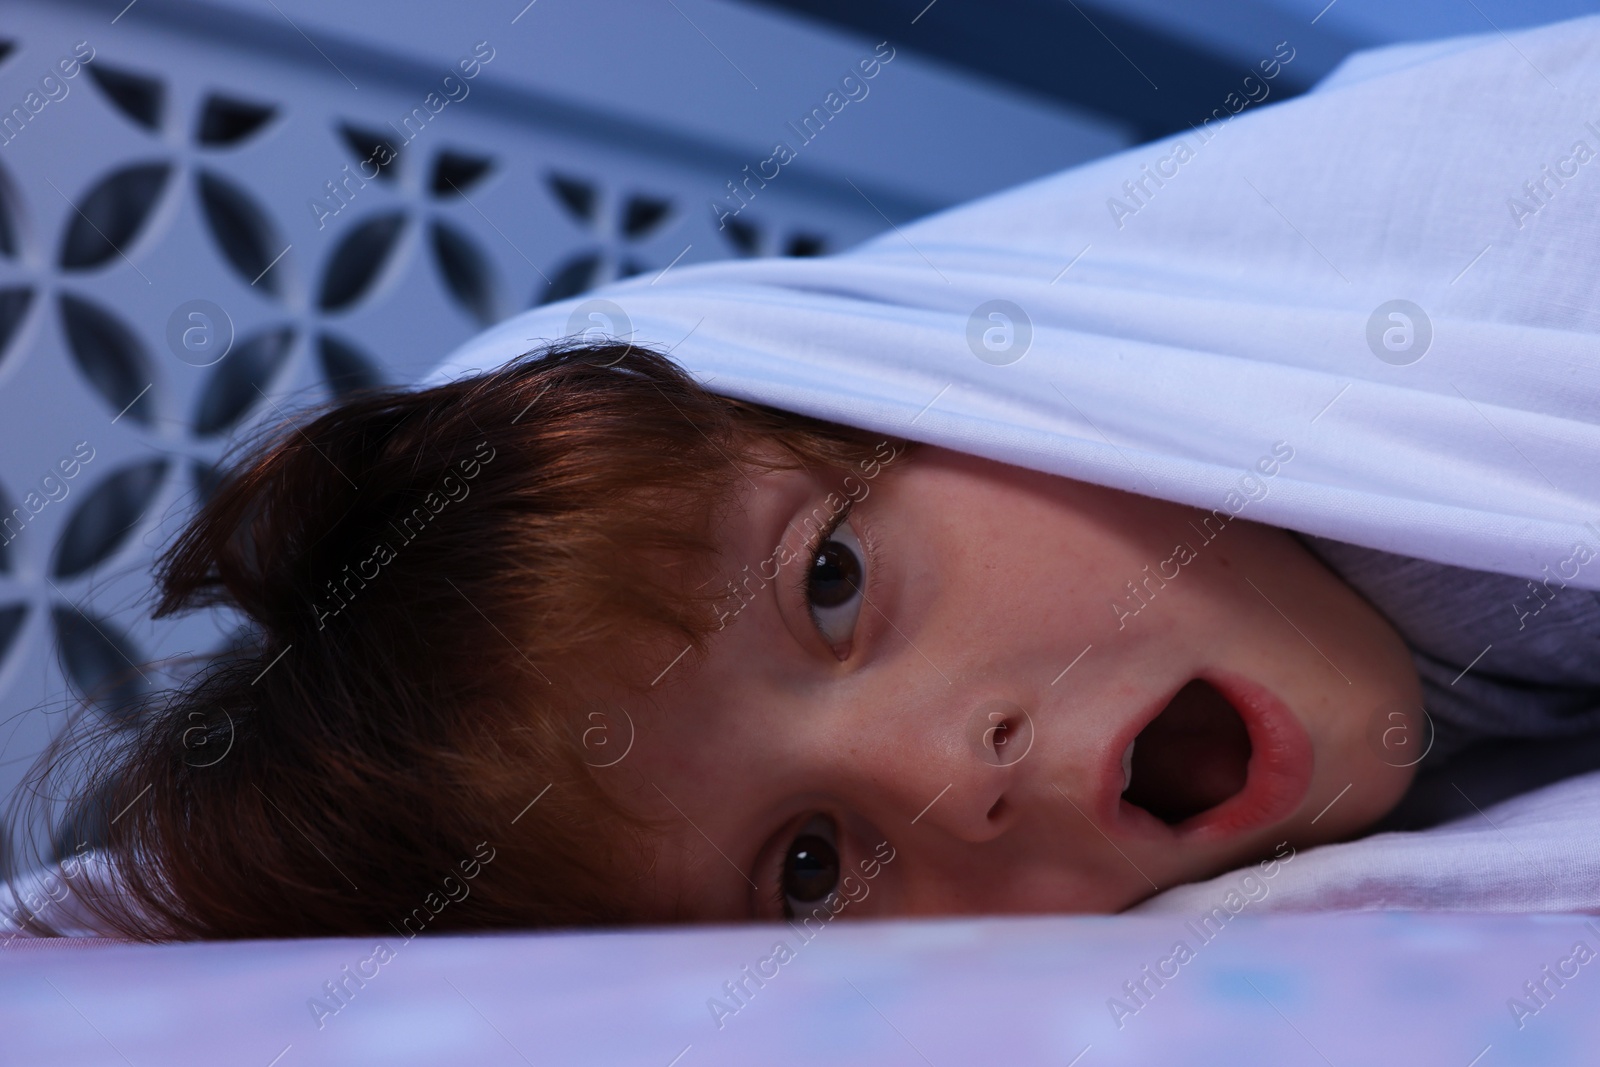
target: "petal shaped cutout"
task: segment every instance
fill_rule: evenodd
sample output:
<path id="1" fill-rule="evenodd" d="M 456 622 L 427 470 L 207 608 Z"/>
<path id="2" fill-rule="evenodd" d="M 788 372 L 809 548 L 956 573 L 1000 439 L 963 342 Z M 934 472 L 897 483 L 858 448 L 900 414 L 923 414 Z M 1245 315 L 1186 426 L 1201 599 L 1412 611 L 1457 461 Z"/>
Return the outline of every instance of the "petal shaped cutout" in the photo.
<path id="1" fill-rule="evenodd" d="M 0 288 L 0 363 L 3 361 L 11 340 L 20 327 L 31 304 L 33 294 L 29 289 L 21 287 Z"/>
<path id="2" fill-rule="evenodd" d="M 199 396 L 194 416 L 194 433 L 200 437 L 212 436 L 231 428 L 257 403 L 262 400 L 268 386 L 285 364 L 292 350 L 294 331 L 289 327 L 278 327 L 263 331 L 238 343 L 216 367 Z"/>
<path id="3" fill-rule="evenodd" d="M 786 244 L 784 254 L 793 257 L 806 257 L 824 255 L 827 241 L 822 236 L 804 233 L 791 234 Z"/>
<path id="4" fill-rule="evenodd" d="M 4 487 L 0 484 L 0 574 L 11 573 L 12 565 L 10 542 L 19 536 L 28 519 L 28 513 L 20 508 L 13 515 L 13 510 L 16 506 Z"/>
<path id="5" fill-rule="evenodd" d="M 0 39 L 0 63 L 3 63 L 6 58 L 13 52 L 16 46 L 14 41 L 6 39 Z"/>
<path id="6" fill-rule="evenodd" d="M 274 294 L 282 294 L 286 270 L 281 256 L 286 249 L 265 214 L 241 187 L 216 174 L 201 171 L 197 178 L 200 201 L 213 238 L 226 258 L 246 283 Z"/>
<path id="7" fill-rule="evenodd" d="M 595 212 L 598 199 L 598 190 L 592 183 L 576 178 L 551 172 L 547 180 L 554 193 L 571 214 L 581 220 L 592 224 L 595 219 Z"/>
<path id="8" fill-rule="evenodd" d="M 405 218 L 402 213 L 391 213 L 368 219 L 351 230 L 336 249 L 327 266 L 319 300 L 320 307 L 327 311 L 341 310 L 353 304 L 368 291 L 380 275 L 404 228 Z"/>
<path id="9" fill-rule="evenodd" d="M 51 574 L 58 579 L 74 578 L 113 556 L 126 541 L 143 518 L 159 491 L 168 465 L 168 459 L 159 457 L 139 461 L 120 467 L 107 476 L 80 500 L 68 521 L 56 548 Z"/>
<path id="10" fill-rule="evenodd" d="M 215 93 L 207 96 L 198 124 L 196 136 L 200 144 L 210 146 L 228 146 L 237 144 L 249 138 L 274 117 L 277 109 L 272 105 L 253 102 Z"/>
<path id="11" fill-rule="evenodd" d="M 153 384 L 154 378 L 149 359 L 138 337 L 109 312 L 78 297 L 61 293 L 58 303 L 64 331 L 74 362 L 90 384 L 105 400 L 117 417 L 124 415 L 142 425 L 153 426 L 156 414 Z"/>
<path id="12" fill-rule="evenodd" d="M 756 224 L 744 222 L 731 217 L 723 220 L 721 230 L 740 255 L 747 256 L 758 255 L 761 237 L 760 231 Z"/>
<path id="13" fill-rule="evenodd" d="M 441 151 L 435 161 L 431 185 L 432 193 L 442 196 L 463 195 L 489 172 L 493 164 L 493 159 L 449 150 Z"/>
<path id="14" fill-rule="evenodd" d="M 108 66 L 101 61 L 85 65 L 94 81 L 99 85 L 113 105 L 138 124 L 152 131 L 159 130 L 165 99 L 164 88 L 160 81 L 151 77 Z"/>
<path id="15" fill-rule="evenodd" d="M 390 182 L 398 178 L 399 148 L 394 145 L 387 134 L 343 123 L 338 129 L 341 137 L 362 163 L 371 164 L 367 169 L 358 171 L 361 178 L 369 177 L 367 170 L 376 169 L 376 178 Z"/>
<path id="16" fill-rule="evenodd" d="M 137 720 L 141 700 L 155 688 L 137 666 L 142 655 L 127 634 L 108 619 L 85 613 L 76 608 L 59 605 L 52 608 L 52 617 L 63 670 L 77 692 L 103 716 L 118 726 L 132 726 Z"/>
<path id="17" fill-rule="evenodd" d="M 159 199 L 171 170 L 167 163 L 145 163 L 124 167 L 106 176 L 76 205 L 78 209 L 70 214 L 60 257 L 60 265 L 67 269 L 85 269 L 98 266 L 120 254 L 125 255 Z"/>
<path id="18" fill-rule="evenodd" d="M 442 221 L 435 221 L 430 228 L 431 243 L 436 261 L 448 289 L 457 302 L 484 326 L 495 321 L 493 282 L 488 262 L 470 238 Z"/>
<path id="19" fill-rule="evenodd" d="M 603 258 L 597 251 L 576 256 L 566 262 L 550 280 L 542 297 L 536 303 L 543 304 L 566 298 L 584 291 L 593 286 Z"/>
<path id="20" fill-rule="evenodd" d="M 671 202 L 663 199 L 639 195 L 629 197 L 625 208 L 621 224 L 623 234 L 630 239 L 640 239 L 660 225 L 670 212 Z"/>
<path id="21" fill-rule="evenodd" d="M 0 605 L 0 667 L 3 667 L 8 652 L 18 636 L 26 619 L 28 608 L 27 603 L 16 603 L 14 604 Z"/>
<path id="22" fill-rule="evenodd" d="M 14 260 L 21 254 L 21 226 L 19 220 L 23 217 L 19 207 L 19 200 L 15 187 L 6 174 L 0 170 L 0 255 Z"/>
<path id="23" fill-rule="evenodd" d="M 318 339 L 318 357 L 324 378 L 335 396 L 341 398 L 360 390 L 380 387 L 385 383 L 381 367 L 372 359 L 350 344 L 325 333 Z"/>

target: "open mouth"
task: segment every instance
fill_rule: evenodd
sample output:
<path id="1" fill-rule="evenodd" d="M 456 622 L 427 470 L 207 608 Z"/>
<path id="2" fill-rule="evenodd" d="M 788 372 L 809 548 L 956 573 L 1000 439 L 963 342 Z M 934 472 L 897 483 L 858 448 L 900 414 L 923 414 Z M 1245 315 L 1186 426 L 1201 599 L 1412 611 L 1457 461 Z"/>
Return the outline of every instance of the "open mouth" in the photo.
<path id="1" fill-rule="evenodd" d="M 1144 810 L 1168 825 L 1176 825 L 1214 808 L 1242 792 L 1247 785 L 1253 746 L 1247 726 L 1239 711 L 1220 690 L 1200 678 L 1185 684 L 1156 718 L 1139 733 L 1124 754 L 1125 789 L 1121 799 Z"/>

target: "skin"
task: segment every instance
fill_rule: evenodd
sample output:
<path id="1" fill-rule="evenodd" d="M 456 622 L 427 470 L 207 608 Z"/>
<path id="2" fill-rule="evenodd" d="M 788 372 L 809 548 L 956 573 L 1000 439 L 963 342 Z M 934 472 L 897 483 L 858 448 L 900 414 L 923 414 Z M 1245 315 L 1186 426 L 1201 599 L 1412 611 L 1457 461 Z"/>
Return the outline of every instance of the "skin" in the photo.
<path id="1" fill-rule="evenodd" d="M 1401 639 L 1379 614 L 1285 531 L 1236 519 L 1207 544 L 1196 534 L 1197 509 L 923 445 L 874 479 L 856 480 L 848 524 L 869 552 L 864 597 L 849 641 L 831 648 L 805 608 L 805 518 L 845 499 L 838 473 L 807 471 L 755 472 L 723 529 L 719 569 L 730 580 L 772 558 L 789 561 L 714 633 L 704 660 L 677 663 L 644 700 L 626 701 L 637 732 L 627 759 L 596 774 L 632 808 L 665 827 L 641 889 L 648 917 L 662 922 L 781 919 L 780 866 L 797 831 L 820 813 L 833 821 L 850 917 L 990 913 L 1117 912 L 1167 887 L 1204 878 L 1285 851 L 1352 836 L 1393 808 L 1414 774 L 1373 744 L 1373 724 L 1391 709 L 1420 706 L 1420 683 Z M 1266 691 L 1285 704 L 1304 753 L 1305 777 L 1267 823 L 1182 833 L 1116 816 L 1122 748 L 1186 681 L 1203 675 Z M 1178 541 L 1198 550 L 1135 617 L 1120 618 L 1111 603 L 1128 604 L 1126 583 L 1172 555 Z M 996 700 L 1026 711 L 1033 735 L 1025 753 L 1000 756 L 982 710 Z M 998 742 L 1027 740 L 1012 724 Z"/>

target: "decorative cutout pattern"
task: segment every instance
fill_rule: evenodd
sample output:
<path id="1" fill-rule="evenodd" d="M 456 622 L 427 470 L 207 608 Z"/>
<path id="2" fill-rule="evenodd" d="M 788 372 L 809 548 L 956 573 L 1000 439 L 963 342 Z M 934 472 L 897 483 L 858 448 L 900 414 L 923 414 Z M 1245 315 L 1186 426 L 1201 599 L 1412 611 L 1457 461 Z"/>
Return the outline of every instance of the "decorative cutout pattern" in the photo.
<path id="1" fill-rule="evenodd" d="M 114 555 L 145 515 L 160 488 L 168 464 L 168 460 L 157 458 L 122 467 L 105 478 L 83 498 L 69 520 L 58 544 L 56 559 L 51 571 L 57 580 L 78 577 Z"/>
<path id="2" fill-rule="evenodd" d="M 0 288 L 0 364 L 4 361 L 6 353 L 9 349 L 11 340 L 20 327 L 32 302 L 32 294 L 29 289 L 18 287 Z"/>
<path id="3" fill-rule="evenodd" d="M 672 207 L 668 200 L 636 195 L 629 198 L 623 212 L 621 227 L 623 234 L 630 239 L 639 239 L 646 236 L 660 225 Z"/>
<path id="4" fill-rule="evenodd" d="M 632 242 L 642 242 L 661 230 L 671 217 L 672 204 L 669 198 L 631 193 L 618 210 L 613 232 L 606 229 L 607 220 L 600 205 L 604 197 L 603 189 L 595 183 L 566 174 L 552 172 L 547 175 L 547 183 L 557 201 L 577 224 L 593 231 L 598 239 L 607 243 L 612 232 L 619 233 L 624 243 L 622 248 L 583 251 L 567 259 L 547 280 L 541 293 L 536 293 L 534 303 L 545 303 L 567 298 L 612 278 L 625 278 L 646 271 L 649 267 L 630 246 Z M 608 273 L 607 263 L 616 263 Z"/>
<path id="5" fill-rule="evenodd" d="M 595 186 L 584 180 L 552 172 L 547 178 L 548 183 L 559 200 L 575 218 L 585 223 L 593 223 L 595 219 L 598 191 Z"/>
<path id="6" fill-rule="evenodd" d="M 823 255 L 826 251 L 826 239 L 820 235 L 809 233 L 796 232 L 788 237 L 783 250 L 784 255 L 794 257 L 806 257 Z"/>
<path id="7" fill-rule="evenodd" d="M 265 215 L 243 190 L 218 175 L 201 171 L 197 176 L 199 198 L 212 234 L 225 257 L 246 283 L 274 294 L 281 294 L 284 269 L 278 254 L 285 249 Z"/>
<path id="8" fill-rule="evenodd" d="M 571 297 L 594 286 L 599 275 L 603 260 L 599 253 L 589 252 L 571 258 L 550 278 L 540 303 L 547 303 Z"/>
<path id="9" fill-rule="evenodd" d="M 4 486 L 0 486 L 0 576 L 9 573 L 12 569 L 12 558 L 11 541 L 19 532 L 3 521 L 11 516 L 14 505 L 11 497 L 6 492 Z M 4 663 L 4 650 L 0 647 L 0 663 Z"/>
<path id="10" fill-rule="evenodd" d="M 0 256 L 9 259 L 15 259 L 20 255 L 21 245 L 17 219 L 19 214 L 15 189 L 5 171 L 0 169 Z"/>
<path id="11" fill-rule="evenodd" d="M 154 425 L 153 372 L 143 346 L 135 334 L 107 310 L 72 295 L 62 294 L 59 298 L 60 315 L 71 355 L 88 382 L 104 399 L 113 413 L 147 426 Z"/>
<path id="12" fill-rule="evenodd" d="M 89 73 L 106 95 L 111 103 L 136 123 L 152 131 L 160 129 L 165 99 L 165 92 L 160 80 L 106 65 L 103 59 L 88 65 Z"/>
<path id="13" fill-rule="evenodd" d="M 353 228 L 337 248 L 326 270 L 319 298 L 319 306 L 325 311 L 338 311 L 348 307 L 365 295 L 381 274 L 384 264 L 400 237 L 406 220 L 402 213 L 392 213 L 369 219 Z"/>
<path id="14" fill-rule="evenodd" d="M 339 128 L 340 137 L 360 161 L 371 161 L 371 166 L 377 169 L 376 178 L 383 181 L 392 182 L 398 178 L 399 151 L 386 133 L 375 132 L 350 124 L 342 124 Z"/>
<path id="15" fill-rule="evenodd" d="M 741 256 L 758 256 L 766 249 L 769 240 L 767 232 L 758 224 L 730 217 L 722 220 L 722 232 L 729 245 Z M 771 237 L 772 253 L 793 257 L 819 256 L 826 253 L 828 240 L 822 235 L 809 231 L 792 231 L 781 237 Z"/>
<path id="16" fill-rule="evenodd" d="M 100 266 L 115 257 L 128 254 L 131 244 L 155 206 L 172 168 L 166 163 L 141 163 L 119 169 L 101 180 L 77 205 L 77 210 L 70 217 L 60 256 L 61 266 L 66 269 L 87 269 Z"/>
<path id="17" fill-rule="evenodd" d="M 485 326 L 491 324 L 495 318 L 490 275 L 486 260 L 468 237 L 441 221 L 435 221 L 431 228 L 431 242 L 439 268 L 452 295 Z"/>
<path id="18" fill-rule="evenodd" d="M 385 261 L 399 248 L 404 216 L 389 215 L 363 222 L 346 237 L 329 266 L 323 282 L 322 310 L 337 311 L 363 297 L 384 269 Z M 492 323 L 497 316 L 494 282 L 487 258 L 467 235 L 439 219 L 427 226 L 432 257 L 447 291 L 461 308 L 480 325 Z M 446 148 L 433 161 L 428 191 L 439 199 L 466 199 L 493 169 L 492 158 Z M 371 170 L 377 179 L 389 182 L 397 181 L 399 152 L 385 135 L 344 123 L 338 129 L 347 146 L 358 155 L 361 176 Z M 360 179 L 347 179 L 343 188 L 328 186 L 343 208 L 344 195 L 353 195 L 350 183 Z"/>
<path id="19" fill-rule="evenodd" d="M 489 173 L 493 161 L 486 157 L 446 150 L 436 160 L 430 189 L 434 194 L 442 196 L 463 195 Z"/>
<path id="20" fill-rule="evenodd" d="M 378 387 L 384 384 L 384 377 L 378 364 L 353 346 L 325 333 L 318 340 L 318 356 L 324 378 L 336 395 L 341 398 L 359 390 Z"/>
<path id="21" fill-rule="evenodd" d="M 47 512 L 0 539 L 0 705 L 2 722 L 73 695 L 116 724 L 130 725 L 138 703 L 163 677 L 150 660 L 239 645 L 238 621 L 224 614 L 185 623 L 153 622 L 125 577 L 144 574 L 190 510 L 217 492 L 221 461 L 239 434 L 314 400 L 412 379 L 483 325 L 513 310 L 511 294 L 559 300 L 615 278 L 661 269 L 692 244 L 691 259 L 764 250 L 804 255 L 802 234 L 854 241 L 878 232 L 880 219 L 798 191 L 773 191 L 749 249 L 729 245 L 705 205 L 724 181 L 715 167 L 696 168 L 687 149 L 651 155 L 621 141 L 590 146 L 534 111 L 510 115 L 463 103 L 420 131 L 397 132 L 390 121 L 415 106 L 414 85 L 364 80 L 357 100 L 337 74 L 295 66 L 244 81 L 234 57 L 253 42 L 216 40 L 209 49 L 155 36 L 133 51 L 105 46 L 91 64 L 87 99 L 53 112 L 40 137 L 96 145 L 95 153 L 61 152 L 77 169 L 47 176 L 74 202 L 66 212 L 53 191 L 29 203 L 11 173 L 0 172 L 0 373 L 28 367 L 0 390 L 0 418 L 56 451 L 48 460 L 0 449 L 0 480 L 9 490 L 37 486 L 53 460 L 86 440 L 98 453 Z M 71 10 L 27 0 L 9 9 L 0 55 L 81 35 Z M 196 301 L 232 345 L 210 364 L 170 350 Z M 34 754 L 0 738 L 0 791 L 10 792 Z M 307 200 L 327 197 L 330 177 L 340 182 L 339 210 L 307 228 Z M 43 671 L 10 671 L 21 648 L 46 651 Z M 91 832 L 107 818 L 89 797 L 72 816 Z M 69 821 L 57 825 L 67 852 L 80 840 Z M 17 503 L 0 489 L 0 520 Z M 270 138 L 270 174 L 260 164 Z"/>
<path id="22" fill-rule="evenodd" d="M 195 460 L 190 463 L 191 476 L 197 496 L 197 504 L 203 505 L 210 500 L 221 486 L 223 481 L 221 470 L 217 465 Z"/>
<path id="23" fill-rule="evenodd" d="M 52 619 L 66 674 L 77 693 L 103 716 L 120 726 L 133 726 L 138 703 L 153 687 L 138 665 L 144 658 L 141 651 L 121 628 L 106 618 L 94 616 L 77 608 L 57 606 L 52 611 Z"/>
<path id="24" fill-rule="evenodd" d="M 290 355 L 294 334 L 291 328 L 282 327 L 269 330 L 236 344 L 227 357 L 219 363 L 200 394 L 193 421 L 194 434 L 201 437 L 209 437 L 233 428 L 263 398 Z"/>
<path id="25" fill-rule="evenodd" d="M 233 146 L 253 136 L 276 114 L 276 109 L 270 105 L 255 103 L 213 93 L 207 99 L 202 111 L 195 138 L 200 144 L 210 146 Z"/>
<path id="26" fill-rule="evenodd" d="M 26 604 L 19 603 L 0 606 L 0 660 L 2 662 L 19 635 L 27 615 L 28 608 Z"/>

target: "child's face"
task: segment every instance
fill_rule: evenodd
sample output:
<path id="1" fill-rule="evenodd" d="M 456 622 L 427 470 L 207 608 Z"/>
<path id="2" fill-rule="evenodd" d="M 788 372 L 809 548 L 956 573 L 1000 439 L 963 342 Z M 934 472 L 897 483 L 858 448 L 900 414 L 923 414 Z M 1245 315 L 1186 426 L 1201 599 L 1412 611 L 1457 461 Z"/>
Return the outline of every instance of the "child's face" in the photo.
<path id="1" fill-rule="evenodd" d="M 678 661 L 654 687 L 650 704 L 622 701 L 637 728 L 631 752 L 600 778 L 644 814 L 669 820 L 644 886 L 654 918 L 723 921 L 809 913 L 838 891 L 851 915 L 1119 911 L 1156 892 L 1279 852 L 1352 835 L 1393 807 L 1414 773 L 1394 756 L 1393 726 L 1421 734 L 1420 687 L 1405 646 L 1385 620 L 1284 531 L 1235 519 L 1218 532 L 1200 528 L 1204 511 L 925 446 L 877 479 L 852 479 L 855 504 L 818 565 L 806 553 L 806 518 L 848 498 L 837 477 L 797 471 L 753 474 L 723 535 L 722 576 L 749 580 L 698 666 Z M 1135 738 L 1130 799 L 1124 799 L 1124 754 Z"/>

